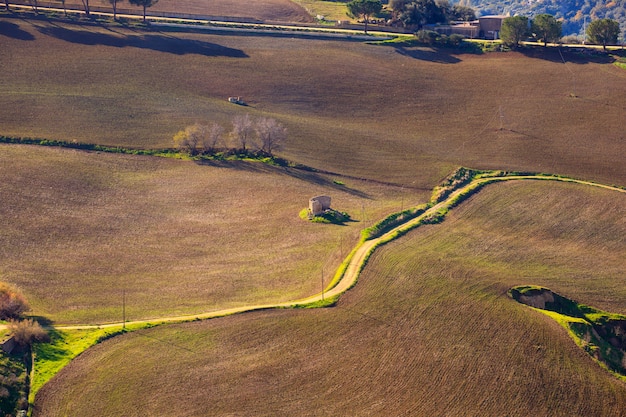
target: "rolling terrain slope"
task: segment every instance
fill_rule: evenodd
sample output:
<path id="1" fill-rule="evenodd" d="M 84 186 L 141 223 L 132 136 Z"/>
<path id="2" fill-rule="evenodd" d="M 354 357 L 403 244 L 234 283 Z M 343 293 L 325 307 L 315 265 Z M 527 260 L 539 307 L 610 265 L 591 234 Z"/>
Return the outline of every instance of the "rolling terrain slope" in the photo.
<path id="1" fill-rule="evenodd" d="M 609 183 L 626 184 L 626 142 L 622 122 L 626 97 L 626 71 L 611 64 L 609 57 L 579 55 L 562 51 L 473 55 L 428 48 L 379 46 L 347 41 L 317 40 L 270 36 L 247 36 L 135 31 L 119 27 L 106 28 L 1 18 L 0 25 L 2 48 L 0 91 L 0 134 L 49 138 L 135 147 L 172 147 L 172 135 L 189 124 L 219 122 L 229 131 L 233 116 L 244 113 L 275 118 L 289 128 L 289 141 L 282 155 L 307 165 L 352 175 L 430 189 L 457 166 L 551 172 Z M 242 96 L 250 107 L 234 106 L 226 101 L 227 96 Z"/>
<path id="2" fill-rule="evenodd" d="M 523 284 L 545 285 L 576 300 L 614 312 L 626 313 L 624 262 L 626 258 L 626 201 L 622 194 L 579 185 L 530 181 L 491 185 L 451 212 L 444 224 L 420 228 L 376 251 L 355 288 L 342 297 L 336 307 L 319 310 L 267 311 L 190 324 L 162 327 L 136 332 L 104 342 L 80 356 L 39 392 L 35 406 L 35 416 L 59 416 L 74 412 L 87 416 L 120 415 L 200 416 L 205 415 L 415 415 L 564 416 L 579 415 L 622 416 L 626 407 L 626 387 L 578 348 L 563 329 L 544 315 L 514 301 L 505 294 L 511 286 Z"/>
<path id="3" fill-rule="evenodd" d="M 235 305 L 292 299 L 318 292 L 322 268 L 329 276 L 364 228 L 389 213 L 428 200 L 432 187 L 457 166 L 547 172 L 626 186 L 624 119 L 626 96 L 626 71 L 612 64 L 612 58 L 557 50 L 482 55 L 420 47 L 397 47 L 293 36 L 186 33 L 8 18 L 0 18 L 0 135 L 38 137 L 138 148 L 170 148 L 173 134 L 191 124 L 218 122 L 229 132 L 233 116 L 271 117 L 286 125 L 290 135 L 281 157 L 338 174 L 322 174 L 249 163 L 208 163 L 15 145 L 0 145 L 0 231 L 0 275 L 23 289 L 37 314 L 57 322 L 98 323 L 120 319 L 124 295 L 129 319 L 191 313 Z M 621 415 L 626 408 L 626 388 L 578 349 L 559 326 L 505 296 L 513 285 L 536 284 L 604 310 L 625 313 L 625 196 L 577 185 L 530 182 L 491 185 L 455 211 L 442 225 L 418 229 L 373 255 L 358 284 L 333 308 L 311 311 L 266 311 L 209 321 L 148 329 L 109 340 L 82 354 L 38 393 L 35 416 L 372 415 Z M 343 226 L 313 225 L 296 217 L 315 194 L 331 194 L 335 205 L 361 221 Z M 250 106 L 234 106 L 225 99 L 240 94 Z"/>
<path id="4" fill-rule="evenodd" d="M 124 292 L 128 319 L 146 319 L 171 315 L 199 313 L 226 307 L 300 298 L 320 290 L 319 278 L 324 268 L 329 280 L 341 259 L 358 239 L 360 230 L 387 212 L 400 209 L 400 195 L 408 192 L 399 188 L 345 179 L 346 185 L 336 185 L 331 177 L 257 163 L 235 162 L 208 162 L 204 164 L 161 158 L 86 152 L 43 147 L 0 145 L 0 173 L 5 180 L 0 185 L 0 223 L 2 231 L 0 250 L 0 276 L 24 290 L 33 307 L 32 314 L 43 316 L 57 323 L 103 323 L 120 320 Z M 301 220 L 298 215 L 313 195 L 331 194 L 333 206 L 354 216 L 354 221 L 342 226 L 314 224 Z"/>

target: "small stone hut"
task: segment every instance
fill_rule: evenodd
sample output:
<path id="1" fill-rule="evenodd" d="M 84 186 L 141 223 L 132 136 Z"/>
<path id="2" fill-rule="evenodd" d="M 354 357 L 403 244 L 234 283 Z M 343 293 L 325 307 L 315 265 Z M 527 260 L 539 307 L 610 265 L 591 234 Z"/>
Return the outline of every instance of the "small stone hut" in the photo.
<path id="1" fill-rule="evenodd" d="M 0 346 L 3 351 L 8 354 L 12 353 L 16 346 L 15 338 L 12 335 L 1 340 L 0 341 Z"/>
<path id="2" fill-rule="evenodd" d="M 320 215 L 331 207 L 331 196 L 317 196 L 309 199 L 309 212 L 314 216 Z"/>

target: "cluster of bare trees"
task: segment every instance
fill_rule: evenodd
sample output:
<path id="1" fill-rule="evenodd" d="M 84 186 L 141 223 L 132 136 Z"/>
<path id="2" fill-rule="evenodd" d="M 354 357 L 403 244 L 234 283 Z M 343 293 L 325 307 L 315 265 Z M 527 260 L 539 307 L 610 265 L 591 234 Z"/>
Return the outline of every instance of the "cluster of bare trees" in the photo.
<path id="1" fill-rule="evenodd" d="M 205 154 L 211 154 L 223 149 L 236 149 L 245 152 L 252 150 L 259 151 L 271 156 L 276 151 L 281 149 L 287 137 L 287 129 L 280 123 L 272 118 L 261 117 L 254 119 L 248 114 L 236 115 L 232 120 L 232 128 L 228 133 L 223 126 L 216 123 L 205 125 L 197 123 L 187 127 L 174 135 L 174 141 L 178 148 L 186 151 L 193 155 L 200 153 Z"/>

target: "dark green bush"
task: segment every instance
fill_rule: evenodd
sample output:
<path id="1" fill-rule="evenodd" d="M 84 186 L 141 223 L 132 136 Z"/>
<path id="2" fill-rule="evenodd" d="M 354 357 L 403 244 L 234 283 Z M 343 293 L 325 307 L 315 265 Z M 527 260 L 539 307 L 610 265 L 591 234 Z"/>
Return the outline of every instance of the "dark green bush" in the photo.
<path id="1" fill-rule="evenodd" d="M 348 213 L 344 212 L 340 212 L 332 209 L 328 209 L 323 213 L 313 217 L 310 221 L 317 223 L 340 224 L 340 225 L 352 220 L 351 217 Z"/>

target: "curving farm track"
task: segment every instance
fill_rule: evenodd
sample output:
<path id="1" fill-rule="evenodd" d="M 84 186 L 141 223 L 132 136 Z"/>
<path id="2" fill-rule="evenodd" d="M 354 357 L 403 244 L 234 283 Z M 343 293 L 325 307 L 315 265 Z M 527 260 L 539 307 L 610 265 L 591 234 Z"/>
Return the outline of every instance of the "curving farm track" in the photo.
<path id="1" fill-rule="evenodd" d="M 215 318 L 252 311 L 270 309 L 303 307 L 327 300 L 335 299 L 355 285 L 361 272 L 369 257 L 377 247 L 393 240 L 408 231 L 421 225 L 424 219 L 443 209 L 448 209 L 453 207 L 460 196 L 472 190 L 494 182 L 521 180 L 543 180 L 567 182 L 597 187 L 626 194 L 626 189 L 577 179 L 544 175 L 504 175 L 500 176 L 479 176 L 463 186 L 450 193 L 446 199 L 430 207 L 422 214 L 410 220 L 395 227 L 381 236 L 359 243 L 344 261 L 345 269 L 338 271 L 334 279 L 324 291 L 306 298 L 292 301 L 272 304 L 258 304 L 219 310 L 193 315 L 166 317 L 148 320 L 129 321 L 124 323 L 118 322 L 101 325 L 88 325 L 54 326 L 58 329 L 83 329 L 112 328 L 129 325 L 177 323 L 189 321 Z"/>

